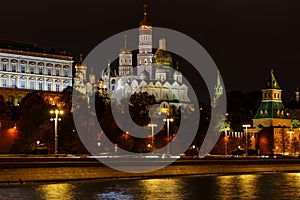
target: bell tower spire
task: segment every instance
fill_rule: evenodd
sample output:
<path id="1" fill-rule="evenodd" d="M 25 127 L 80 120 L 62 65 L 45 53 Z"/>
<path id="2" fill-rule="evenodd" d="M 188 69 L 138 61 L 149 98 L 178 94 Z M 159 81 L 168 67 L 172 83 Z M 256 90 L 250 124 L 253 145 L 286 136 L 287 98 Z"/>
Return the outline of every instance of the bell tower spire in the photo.
<path id="1" fill-rule="evenodd" d="M 137 75 L 140 76 L 140 73 L 145 69 L 150 75 L 150 79 L 152 79 L 153 78 L 152 73 L 152 56 L 153 58 L 152 49 L 152 24 L 148 20 L 147 4 L 146 3 L 143 7 L 143 18 L 142 20 L 139 24 L 139 53 L 137 56 Z"/>

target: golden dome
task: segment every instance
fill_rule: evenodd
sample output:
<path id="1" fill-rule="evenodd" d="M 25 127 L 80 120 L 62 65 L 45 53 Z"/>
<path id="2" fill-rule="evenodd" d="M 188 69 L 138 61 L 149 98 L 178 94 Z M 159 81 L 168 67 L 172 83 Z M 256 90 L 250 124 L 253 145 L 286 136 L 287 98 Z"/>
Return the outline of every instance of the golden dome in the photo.
<path id="1" fill-rule="evenodd" d="M 159 49 L 155 52 L 155 53 L 152 60 L 154 61 L 152 62 L 159 66 L 161 65 L 168 66 L 172 66 L 172 59 L 171 55 L 167 50 Z"/>
<path id="2" fill-rule="evenodd" d="M 80 60 L 79 61 L 75 66 L 76 69 L 85 69 L 88 67 L 84 65 L 83 64 L 83 55 L 81 52 L 80 56 Z"/>
<path id="3" fill-rule="evenodd" d="M 147 20 L 147 4 L 144 4 L 143 8 L 144 6 L 144 16 L 143 20 L 139 23 L 139 28 L 151 28 L 152 27 L 152 23 Z"/>

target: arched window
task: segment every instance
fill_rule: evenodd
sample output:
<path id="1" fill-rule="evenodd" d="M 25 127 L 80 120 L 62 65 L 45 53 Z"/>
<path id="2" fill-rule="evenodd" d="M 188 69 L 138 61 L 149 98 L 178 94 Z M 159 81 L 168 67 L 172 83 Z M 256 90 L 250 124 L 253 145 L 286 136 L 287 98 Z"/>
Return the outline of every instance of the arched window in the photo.
<path id="1" fill-rule="evenodd" d="M 16 77 L 13 76 L 11 79 L 11 86 L 12 88 L 16 88 Z"/>
<path id="2" fill-rule="evenodd" d="M 35 72 L 35 63 L 34 62 L 30 62 L 29 64 L 29 68 L 30 74 L 34 74 Z"/>
<path id="3" fill-rule="evenodd" d="M 8 60 L 7 59 L 3 59 L 2 62 L 2 70 L 5 71 L 7 70 L 8 62 Z"/>
<path id="4" fill-rule="evenodd" d="M 60 75 L 61 66 L 60 65 L 56 65 L 55 68 L 55 73 L 56 71 L 55 75 L 57 76 L 61 76 Z"/>
<path id="5" fill-rule="evenodd" d="M 20 83 L 19 87 L 22 89 L 25 89 L 26 87 L 26 80 L 23 76 L 21 79 L 20 77 Z"/>
<path id="6" fill-rule="evenodd" d="M 52 83 L 53 82 L 49 81 L 47 83 L 47 89 L 48 91 L 52 91 Z"/>
<path id="7" fill-rule="evenodd" d="M 34 90 L 35 84 L 34 79 L 30 79 L 29 82 L 29 89 Z"/>
<path id="8" fill-rule="evenodd" d="M 17 61 L 16 60 L 12 60 L 11 63 L 11 70 L 12 72 L 16 72 L 17 65 Z"/>
<path id="9" fill-rule="evenodd" d="M 43 75 L 43 64 L 41 63 L 39 63 L 38 69 L 38 73 L 39 75 Z"/>
<path id="10" fill-rule="evenodd" d="M 6 77 L 2 77 L 2 87 L 7 87 L 7 78 Z"/>
<path id="11" fill-rule="evenodd" d="M 43 90 L 43 81 L 38 81 L 38 90 Z"/>
<path id="12" fill-rule="evenodd" d="M 58 81 L 54 84 L 56 84 L 56 92 L 59 92 L 60 90 L 60 82 Z"/>
<path id="13" fill-rule="evenodd" d="M 69 66 L 66 65 L 63 67 L 64 71 L 64 76 L 67 77 L 69 76 Z"/>
<path id="14" fill-rule="evenodd" d="M 20 65 L 21 71 L 21 73 L 25 73 L 26 71 L 26 62 L 24 61 L 22 61 Z"/>
<path id="15" fill-rule="evenodd" d="M 52 75 L 52 71 L 53 65 L 52 64 L 48 64 L 47 67 L 47 73 L 50 77 Z"/>

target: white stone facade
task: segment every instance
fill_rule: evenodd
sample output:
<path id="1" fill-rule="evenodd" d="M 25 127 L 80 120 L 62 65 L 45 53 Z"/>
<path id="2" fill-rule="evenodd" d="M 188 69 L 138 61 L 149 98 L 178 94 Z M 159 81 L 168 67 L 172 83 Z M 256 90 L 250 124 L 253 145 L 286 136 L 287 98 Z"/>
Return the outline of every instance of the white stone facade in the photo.
<path id="1" fill-rule="evenodd" d="M 5 88 L 14 88 L 45 91 L 60 92 L 68 86 L 72 86 L 72 64 L 73 62 L 72 57 L 61 55 L 55 55 L 42 53 L 21 51 L 17 50 L 3 49 L 0 48 L 0 87 Z"/>

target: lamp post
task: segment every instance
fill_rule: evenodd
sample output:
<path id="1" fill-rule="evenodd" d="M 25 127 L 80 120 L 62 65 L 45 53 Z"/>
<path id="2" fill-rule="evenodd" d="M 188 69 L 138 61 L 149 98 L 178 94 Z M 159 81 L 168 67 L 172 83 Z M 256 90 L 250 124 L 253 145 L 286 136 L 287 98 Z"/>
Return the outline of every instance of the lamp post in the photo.
<path id="1" fill-rule="evenodd" d="M 227 131 L 231 129 L 228 127 L 227 127 L 223 130 L 225 130 L 225 138 L 224 136 L 225 142 L 225 156 L 227 156 L 228 152 L 228 145 L 227 147 L 228 143 L 229 135 L 227 135 Z"/>
<path id="2" fill-rule="evenodd" d="M 39 147 L 40 141 L 38 141 L 40 140 L 36 141 L 37 145 L 37 152 L 39 156 Z"/>
<path id="3" fill-rule="evenodd" d="M 157 127 L 157 124 L 151 123 L 147 125 L 149 126 L 147 127 L 151 127 L 152 131 L 151 133 L 151 137 L 152 149 L 154 148 L 154 127 Z"/>
<path id="4" fill-rule="evenodd" d="M 167 118 L 163 120 L 167 122 L 167 142 L 169 143 L 169 123 L 174 121 L 175 120 L 171 118 Z M 169 155 L 170 154 L 169 149 L 169 145 L 168 143 L 167 146 L 167 155 Z"/>
<path id="5" fill-rule="evenodd" d="M 225 136 L 224 140 L 225 138 L 225 157 L 227 157 L 228 151 L 228 145 L 227 147 L 228 143 L 229 136 Z"/>
<path id="6" fill-rule="evenodd" d="M 241 126 L 244 128 L 245 128 L 246 132 L 246 156 L 248 156 L 248 128 L 252 126 L 248 124 L 246 124 Z"/>
<path id="7" fill-rule="evenodd" d="M 55 141 L 54 150 L 54 154 L 58 154 L 58 121 L 61 121 L 61 118 L 58 118 L 59 113 L 61 116 L 63 113 L 63 111 L 62 110 L 54 109 L 56 110 L 52 110 L 51 109 L 50 114 L 55 114 L 55 117 L 54 118 L 50 118 L 51 121 L 54 121 L 55 126 L 54 127 L 54 137 Z"/>

